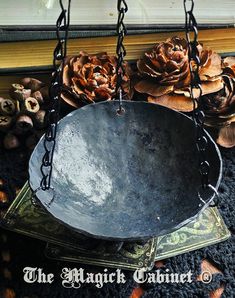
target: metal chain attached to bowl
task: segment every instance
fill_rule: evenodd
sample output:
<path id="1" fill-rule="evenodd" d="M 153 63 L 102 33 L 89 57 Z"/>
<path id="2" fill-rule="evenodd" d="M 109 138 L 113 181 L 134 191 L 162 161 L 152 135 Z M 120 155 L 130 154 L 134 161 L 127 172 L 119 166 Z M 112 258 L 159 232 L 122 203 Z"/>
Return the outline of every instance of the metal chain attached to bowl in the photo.
<path id="1" fill-rule="evenodd" d="M 117 75 L 116 84 L 116 96 L 119 101 L 119 108 L 117 112 L 119 114 L 120 114 L 125 111 L 124 110 L 122 106 L 123 89 L 122 84 L 124 74 L 125 76 L 124 61 L 124 57 L 126 56 L 126 52 L 125 47 L 123 43 L 124 37 L 126 34 L 126 28 L 124 22 L 125 13 L 128 11 L 128 7 L 126 1 L 124 0 L 118 0 L 117 6 L 118 12 L 117 30 L 116 30 L 118 37 L 116 50 L 117 58 L 116 77 Z"/>
<path id="2" fill-rule="evenodd" d="M 68 0 L 68 5 L 67 10 L 64 8 L 63 1 L 59 0 L 61 9 L 61 13 L 56 23 L 56 31 L 58 43 L 55 48 L 53 57 L 53 65 L 55 70 L 52 76 L 52 80 L 50 88 L 50 96 L 52 103 L 49 113 L 49 127 L 45 135 L 43 143 L 45 151 L 42 159 L 42 163 L 40 168 L 42 176 L 40 186 L 35 192 L 39 190 L 54 190 L 51 186 L 51 180 L 53 164 L 53 158 L 56 142 L 57 126 L 59 118 L 59 107 L 63 81 L 62 75 L 63 75 L 64 60 L 66 56 L 67 48 L 68 31 L 70 20 L 70 6 L 71 0 Z M 212 191 L 217 195 L 217 191 L 209 182 L 210 165 L 206 157 L 206 151 L 208 142 L 203 125 L 205 116 L 202 110 L 200 110 L 199 100 L 202 94 L 201 82 L 199 75 L 200 60 L 197 47 L 198 43 L 197 39 L 198 35 L 197 24 L 193 11 L 194 7 L 194 0 L 183 0 L 185 13 L 185 29 L 189 52 L 189 63 L 191 78 L 190 91 L 190 95 L 193 101 L 194 108 L 193 113 L 193 118 L 196 130 L 196 143 L 199 154 L 199 170 L 201 177 L 201 187 L 203 191 L 198 191 L 198 195 L 202 202 L 204 202 L 202 192 Z M 124 59 L 126 52 L 123 42 L 126 32 L 126 28 L 124 22 L 124 18 L 128 8 L 127 4 L 125 0 L 117 0 L 118 17 L 117 26 L 117 33 L 118 37 L 116 51 L 117 56 L 116 79 L 116 95 L 119 102 L 119 108 L 117 112 L 120 116 L 124 111 L 122 105 L 123 89 L 122 82 L 125 74 L 124 63 Z M 193 41 L 190 40 L 190 33 L 193 33 Z M 195 92 L 200 94 L 195 96 Z"/>
<path id="3" fill-rule="evenodd" d="M 71 0 L 68 0 L 68 4 L 67 11 L 64 7 L 63 2 L 64 1 L 60 0 L 61 13 L 57 20 L 56 25 L 56 33 L 58 41 L 53 54 L 53 60 L 54 72 L 52 78 L 50 89 L 50 98 L 52 102 L 48 117 L 49 122 L 49 126 L 47 132 L 45 133 L 44 144 L 45 153 L 42 159 L 42 163 L 40 169 L 42 174 L 42 178 L 39 189 L 44 190 L 42 191 L 51 189 L 51 179 L 53 164 L 53 158 L 55 147 L 56 142 L 57 126 L 59 118 L 59 111 L 60 99 L 63 81 L 62 75 L 63 75 L 64 60 L 67 54 L 67 46 L 68 32 L 70 20 L 70 6 Z"/>
<path id="4" fill-rule="evenodd" d="M 52 105 L 49 114 L 49 127 L 45 135 L 44 142 L 44 147 L 45 151 L 40 169 L 42 176 L 40 187 L 35 191 L 35 195 L 38 190 L 43 190 L 43 191 L 51 189 L 51 180 L 53 164 L 53 157 L 55 148 L 56 140 L 57 125 L 59 118 L 59 107 L 63 81 L 62 74 L 63 74 L 64 60 L 66 56 L 67 48 L 68 31 L 70 22 L 70 8 L 71 0 L 68 0 L 68 6 L 67 11 L 64 7 L 63 2 L 64 1 L 60 0 L 61 13 L 56 22 L 56 33 L 58 42 L 54 51 L 53 58 L 54 73 L 53 74 L 50 89 L 50 97 L 52 100 Z M 118 38 L 116 51 L 117 55 L 117 65 L 116 72 L 117 76 L 116 89 L 116 95 L 119 95 L 119 108 L 118 112 L 120 115 L 123 111 L 122 104 L 123 89 L 122 86 L 122 82 L 125 71 L 123 63 L 126 52 L 123 42 L 124 37 L 126 33 L 126 29 L 123 22 L 126 11 L 127 12 L 128 8 L 125 0 L 118 0 L 117 8 L 119 13 L 117 25 L 117 30 Z"/>
<path id="5" fill-rule="evenodd" d="M 200 62 L 199 52 L 197 47 L 198 45 L 198 27 L 196 19 L 193 12 L 194 8 L 194 0 L 184 0 L 185 22 L 185 26 L 186 38 L 188 46 L 188 53 L 190 73 L 191 77 L 190 84 L 190 96 L 193 102 L 193 120 L 195 124 L 196 132 L 196 143 L 197 149 L 199 153 L 199 171 L 201 178 L 201 186 L 203 190 L 208 189 L 217 195 L 217 191 L 209 182 L 210 164 L 206 157 L 206 153 L 208 142 L 204 128 L 204 122 L 205 116 L 204 112 L 200 108 L 200 98 L 202 95 L 202 91 L 201 82 L 199 74 Z M 200 191 L 198 191 L 199 198 L 204 202 Z M 194 34 L 191 42 L 190 33 Z"/>

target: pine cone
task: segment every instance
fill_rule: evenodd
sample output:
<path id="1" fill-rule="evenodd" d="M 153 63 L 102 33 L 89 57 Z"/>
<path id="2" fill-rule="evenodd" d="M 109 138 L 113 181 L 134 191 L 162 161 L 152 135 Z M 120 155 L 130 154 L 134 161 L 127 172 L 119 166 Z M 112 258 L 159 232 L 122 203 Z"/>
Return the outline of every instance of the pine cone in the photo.
<path id="1" fill-rule="evenodd" d="M 193 104 L 190 98 L 190 74 L 188 56 L 188 49 L 186 40 L 178 37 L 174 37 L 164 42 L 156 44 L 152 50 L 145 54 L 144 58 L 138 61 L 137 65 L 141 79 L 135 86 L 137 92 L 149 94 L 148 101 L 160 104 L 181 111 L 191 111 L 193 108 Z M 223 83 L 220 75 L 222 72 L 220 56 L 213 51 L 204 49 L 198 44 L 198 50 L 201 62 L 199 69 L 199 74 L 202 81 L 202 91 L 204 95 L 212 92 L 216 92 L 223 88 Z M 199 96 L 198 90 L 194 90 L 195 97 Z M 192 66 L 193 68 L 196 62 L 192 62 Z"/>
<path id="2" fill-rule="evenodd" d="M 222 77 L 224 83 L 224 87 L 219 91 L 215 93 L 212 93 L 202 96 L 201 100 L 203 109 L 206 114 L 207 118 L 207 125 L 215 127 L 219 127 L 224 126 L 230 123 L 230 119 L 233 113 L 235 113 L 235 97 L 234 93 L 235 89 L 235 83 L 233 78 L 229 76 L 224 74 Z"/>
<path id="3" fill-rule="evenodd" d="M 117 61 L 116 57 L 107 55 L 107 53 L 100 53 L 96 55 L 89 55 L 83 51 L 78 56 L 68 57 L 65 64 L 63 75 L 63 84 L 62 99 L 70 105 L 77 108 L 89 103 L 92 103 L 106 100 L 110 100 L 115 97 L 116 79 L 116 71 Z M 130 81 L 129 74 L 130 74 L 130 70 L 126 62 L 125 69 L 125 74 L 123 79 L 124 99 L 131 99 Z"/>
<path id="4" fill-rule="evenodd" d="M 229 57 L 224 59 L 223 64 L 223 72 L 222 76 L 224 87 L 219 91 L 215 93 L 208 94 L 202 97 L 201 100 L 203 110 L 205 111 L 206 117 L 205 125 L 212 127 L 218 128 L 219 132 L 217 140 L 217 143 L 224 147 L 229 148 L 235 146 L 235 58 Z"/>
<path id="5" fill-rule="evenodd" d="M 186 40 L 176 37 L 174 37 L 164 42 L 156 44 L 153 49 L 149 52 L 145 53 L 144 58 L 137 61 L 137 65 L 139 72 L 143 79 L 134 86 L 136 90 L 141 93 L 146 93 L 153 96 L 157 97 L 171 92 L 176 88 L 182 87 L 188 84 L 190 79 L 188 60 L 188 52 Z"/>

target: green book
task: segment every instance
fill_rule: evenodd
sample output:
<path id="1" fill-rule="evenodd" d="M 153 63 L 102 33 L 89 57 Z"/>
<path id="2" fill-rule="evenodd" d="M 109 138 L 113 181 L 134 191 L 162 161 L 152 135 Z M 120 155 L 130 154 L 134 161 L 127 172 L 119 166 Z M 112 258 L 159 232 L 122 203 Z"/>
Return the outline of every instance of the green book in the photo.
<path id="1" fill-rule="evenodd" d="M 107 251 L 107 241 L 101 241 L 93 248 L 88 249 L 86 244 L 90 239 L 70 229 L 57 221 L 49 214 L 41 208 L 33 203 L 32 196 L 32 192 L 27 182 L 4 216 L 1 225 L 7 229 L 48 242 L 47 246 L 45 250 L 47 256 L 55 259 L 86 264 L 109 267 L 133 270 L 144 267 L 149 269 L 153 266 L 155 261 L 167 258 L 197 249 L 223 241 L 230 237 L 230 233 L 216 207 L 209 207 L 201 213 L 197 219 L 178 230 L 172 233 L 152 239 L 146 242 L 126 242 L 118 252 Z"/>

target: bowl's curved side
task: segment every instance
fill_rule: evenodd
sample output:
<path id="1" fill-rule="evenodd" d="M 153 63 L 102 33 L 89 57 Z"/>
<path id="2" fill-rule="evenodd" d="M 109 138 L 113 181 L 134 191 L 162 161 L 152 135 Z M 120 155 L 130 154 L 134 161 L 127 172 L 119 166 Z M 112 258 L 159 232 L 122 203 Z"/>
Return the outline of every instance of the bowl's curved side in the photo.
<path id="1" fill-rule="evenodd" d="M 144 102 L 122 102 L 127 114 L 123 116 L 117 116 L 116 111 L 119 103 L 112 101 L 87 106 L 73 112 L 60 121 L 58 128 L 58 137 L 53 166 L 52 182 L 56 195 L 51 204 L 52 197 L 51 192 L 39 192 L 37 197 L 41 205 L 59 221 L 80 232 L 89 236 L 111 240 L 130 240 L 143 239 L 168 233 L 179 228 L 195 218 L 199 212 L 209 204 L 213 196 L 206 198 L 203 205 L 197 195 L 197 188 L 200 184 L 200 177 L 196 174 L 198 161 L 194 138 L 194 128 L 193 121 L 183 114 L 157 105 Z M 222 162 L 219 149 L 208 133 L 209 143 L 207 157 L 211 165 L 211 184 L 218 189 L 222 173 Z M 29 168 L 31 189 L 36 190 L 40 185 L 41 176 L 39 164 L 44 153 L 42 138 L 31 156 Z"/>

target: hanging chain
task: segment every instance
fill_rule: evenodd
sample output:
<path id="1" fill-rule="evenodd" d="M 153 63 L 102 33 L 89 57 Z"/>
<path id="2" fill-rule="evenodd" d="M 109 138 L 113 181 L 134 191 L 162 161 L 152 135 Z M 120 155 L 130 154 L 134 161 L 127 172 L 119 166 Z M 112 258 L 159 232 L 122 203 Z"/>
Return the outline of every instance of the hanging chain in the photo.
<path id="1" fill-rule="evenodd" d="M 123 78 L 125 74 L 124 63 L 124 57 L 126 56 L 126 52 L 125 47 L 123 43 L 124 37 L 127 33 L 126 28 L 124 22 L 125 13 L 128 11 L 128 7 L 126 1 L 124 0 L 118 0 L 117 6 L 118 14 L 118 18 L 116 30 L 118 37 L 116 50 L 117 58 L 116 77 L 117 75 L 116 88 L 116 96 L 118 97 L 119 101 L 119 112 L 121 113 L 123 110 L 122 105 L 123 89 L 122 84 Z"/>
<path id="2" fill-rule="evenodd" d="M 49 190 L 51 187 L 51 179 L 53 164 L 53 157 L 56 143 L 57 125 L 59 118 L 59 109 L 62 86 L 63 81 L 62 74 L 63 76 L 64 58 L 66 57 L 67 47 L 68 32 L 70 20 L 70 6 L 71 0 L 68 0 L 68 6 L 67 11 L 64 7 L 63 2 L 64 1 L 60 0 L 61 13 L 57 20 L 56 25 L 56 33 L 58 41 L 53 54 L 53 58 L 54 74 L 53 72 L 49 93 L 50 93 L 51 105 L 48 115 L 49 126 L 44 138 L 44 147 L 45 151 L 40 169 L 41 171 L 42 177 L 40 185 L 40 189 L 45 190 Z"/>
<path id="3" fill-rule="evenodd" d="M 195 17 L 193 13 L 194 7 L 194 0 L 184 0 L 185 19 L 185 23 L 186 37 L 188 45 L 188 49 L 189 63 L 191 78 L 190 91 L 190 96 L 193 102 L 193 120 L 195 124 L 196 132 L 196 143 L 197 149 L 199 153 L 199 173 L 200 171 L 202 189 L 209 188 L 216 193 L 215 188 L 209 184 L 209 179 L 210 165 L 206 157 L 206 150 L 208 145 L 208 141 L 207 136 L 204 129 L 204 122 L 205 116 L 204 112 L 200 108 L 200 98 L 202 95 L 202 91 L 201 82 L 199 74 L 200 60 L 198 49 L 198 26 Z M 190 38 L 190 33 L 193 35 L 192 42 Z"/>

